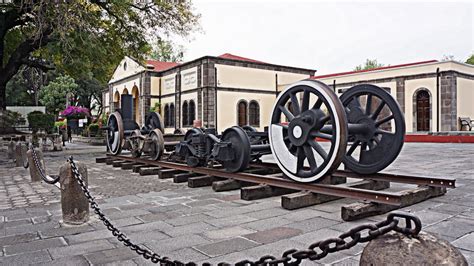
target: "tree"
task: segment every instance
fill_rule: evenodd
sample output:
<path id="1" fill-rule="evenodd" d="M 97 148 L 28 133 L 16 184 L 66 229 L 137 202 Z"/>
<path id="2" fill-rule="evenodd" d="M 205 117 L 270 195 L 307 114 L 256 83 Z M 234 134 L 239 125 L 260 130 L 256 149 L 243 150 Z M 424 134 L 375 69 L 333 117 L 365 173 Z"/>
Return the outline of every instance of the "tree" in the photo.
<path id="1" fill-rule="evenodd" d="M 472 54 L 466 61 L 465 63 L 467 64 L 474 65 L 474 54 Z"/>
<path id="2" fill-rule="evenodd" d="M 151 52 L 149 56 L 152 59 L 165 62 L 180 62 L 183 60 L 184 54 L 184 47 L 180 45 L 177 45 L 172 42 L 167 41 L 160 39 L 158 39 L 153 45 L 152 51 Z"/>
<path id="3" fill-rule="evenodd" d="M 376 59 L 370 60 L 372 59 L 366 59 L 366 61 L 364 65 L 360 65 L 356 66 L 354 70 L 356 71 L 365 70 L 376 68 L 383 67 L 384 65 L 380 63 L 378 63 Z"/>
<path id="4" fill-rule="evenodd" d="M 99 81 L 94 78 L 87 79 L 81 79 L 77 80 L 78 87 L 74 93 L 77 100 L 78 105 L 88 108 L 89 110 L 98 109 L 98 113 L 100 114 L 102 109 L 102 91 L 105 87 L 100 84 Z"/>
<path id="5" fill-rule="evenodd" d="M 70 94 L 72 96 L 74 92 L 78 89 L 78 85 L 75 83 L 74 79 L 68 76 L 60 76 L 52 81 L 40 91 L 40 100 L 42 104 L 46 106 L 47 112 L 58 115 L 60 111 L 64 110 Z"/>
<path id="6" fill-rule="evenodd" d="M 17 72 L 24 65 L 40 68 L 46 71 L 51 69 L 55 66 L 65 73 L 88 73 L 97 68 L 101 71 L 93 72 L 95 79 L 107 79 L 112 70 L 110 66 L 115 66 L 125 54 L 141 59 L 150 48 L 147 41 L 152 36 L 157 36 L 171 32 L 181 35 L 185 35 L 192 31 L 197 24 L 199 16 L 191 13 L 191 4 L 189 0 L 177 1 L 106 1 L 100 0 L 78 1 L 22 0 L 12 0 L 7 3 L 1 0 L 0 9 L 0 111 L 6 107 L 6 84 Z"/>

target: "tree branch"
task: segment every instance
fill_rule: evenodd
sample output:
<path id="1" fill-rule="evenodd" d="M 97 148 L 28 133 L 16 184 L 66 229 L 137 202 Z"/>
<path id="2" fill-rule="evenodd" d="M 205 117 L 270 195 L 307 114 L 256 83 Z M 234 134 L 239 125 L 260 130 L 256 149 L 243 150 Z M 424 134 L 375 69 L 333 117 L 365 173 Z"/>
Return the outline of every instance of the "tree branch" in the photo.
<path id="1" fill-rule="evenodd" d="M 56 68 L 53 66 L 49 65 L 44 61 L 40 59 L 34 58 L 28 58 L 21 60 L 21 62 L 24 65 L 34 68 L 40 69 L 46 72 L 47 71 L 53 70 Z"/>

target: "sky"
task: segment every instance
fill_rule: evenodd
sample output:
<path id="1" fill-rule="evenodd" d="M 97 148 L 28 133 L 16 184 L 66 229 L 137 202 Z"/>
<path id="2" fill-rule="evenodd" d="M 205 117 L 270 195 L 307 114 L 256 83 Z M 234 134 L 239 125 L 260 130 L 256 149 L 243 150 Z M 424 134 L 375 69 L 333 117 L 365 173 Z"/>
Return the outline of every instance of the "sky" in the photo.
<path id="1" fill-rule="evenodd" d="M 454 2 L 402 1 L 398 2 L 334 1 L 271 1 L 267 0 L 253 1 L 222 0 L 218 1 L 193 0 L 193 4 L 196 12 L 201 14 L 200 24 L 201 30 L 184 39 L 175 39 L 176 43 L 183 45 L 185 49 L 185 62 L 206 55 L 216 56 L 225 53 L 229 53 L 263 61 L 269 63 L 315 69 L 321 74 L 353 70 L 355 66 L 362 64 L 368 59 L 375 59 L 386 65 L 400 64 L 435 59 L 441 60 L 445 55 L 464 62 L 474 51 L 473 15 L 474 1 Z"/>

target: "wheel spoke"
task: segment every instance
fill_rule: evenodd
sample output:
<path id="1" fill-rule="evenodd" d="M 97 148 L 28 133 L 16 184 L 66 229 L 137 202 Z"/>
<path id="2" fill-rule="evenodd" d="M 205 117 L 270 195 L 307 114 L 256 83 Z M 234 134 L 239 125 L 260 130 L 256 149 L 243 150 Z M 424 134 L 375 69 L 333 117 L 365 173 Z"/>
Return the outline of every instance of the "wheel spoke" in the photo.
<path id="1" fill-rule="evenodd" d="M 366 142 L 363 142 L 361 146 L 361 149 L 359 157 L 359 161 L 363 160 L 362 159 L 363 153 L 364 153 L 366 152 L 367 144 Z"/>
<path id="2" fill-rule="evenodd" d="M 375 134 L 390 135 L 395 135 L 395 133 L 388 131 L 380 129 L 376 129 L 375 132 Z"/>
<path id="3" fill-rule="evenodd" d="M 328 156 L 326 152 L 321 146 L 319 143 L 314 140 L 310 140 L 309 143 L 313 149 L 315 149 L 318 154 L 325 160 Z"/>
<path id="4" fill-rule="evenodd" d="M 311 135 L 314 137 L 322 138 L 323 139 L 332 140 L 333 136 L 329 134 L 318 132 L 311 132 Z"/>
<path id="5" fill-rule="evenodd" d="M 369 140 L 368 143 L 369 150 L 372 150 L 376 147 L 372 140 Z"/>
<path id="6" fill-rule="evenodd" d="M 351 156 L 352 154 L 359 145 L 360 144 L 360 140 L 358 140 L 353 143 L 352 144 L 346 154 L 347 156 Z"/>
<path id="7" fill-rule="evenodd" d="M 313 151 L 309 145 L 304 145 L 303 147 L 305 155 L 306 155 L 307 159 L 311 169 L 317 168 L 317 163 L 315 159 Z"/>
<path id="8" fill-rule="evenodd" d="M 309 108 L 310 93 L 309 90 L 305 90 L 303 94 L 303 98 L 302 103 L 301 112 L 307 111 Z"/>
<path id="9" fill-rule="evenodd" d="M 323 125 L 327 123 L 331 118 L 330 115 L 326 115 L 328 116 L 325 116 L 320 119 L 319 118 L 319 123 L 321 123 Z"/>
<path id="10" fill-rule="evenodd" d="M 313 109 L 320 109 L 321 106 L 323 102 L 319 97 L 318 99 L 313 106 L 312 110 Z"/>
<path id="11" fill-rule="evenodd" d="M 293 120 L 294 119 L 294 115 L 285 107 L 283 106 L 279 106 L 280 111 L 284 113 L 284 114 L 288 120 L 289 121 Z"/>
<path id="12" fill-rule="evenodd" d="M 393 114 L 380 120 L 375 122 L 375 126 L 377 126 L 378 128 L 378 126 L 387 122 L 393 119 L 394 119 L 394 115 Z"/>
<path id="13" fill-rule="evenodd" d="M 378 116 L 382 110 L 385 104 L 385 103 L 386 102 L 382 101 L 371 116 L 372 119 L 375 120 L 376 120 Z"/>
<path id="14" fill-rule="evenodd" d="M 290 93 L 290 96 L 292 104 L 292 109 L 294 110 L 292 110 L 294 115 L 298 115 L 302 112 L 301 111 L 300 107 L 299 102 L 295 94 L 296 93 Z"/>
<path id="15" fill-rule="evenodd" d="M 367 94 L 366 110 L 364 111 L 366 111 L 366 115 L 369 115 L 371 111 L 372 101 L 372 94 Z"/>
<path id="16" fill-rule="evenodd" d="M 304 164 L 305 154 L 303 148 L 299 147 L 297 147 L 297 170 L 301 170 L 304 169 Z"/>
<path id="17" fill-rule="evenodd" d="M 361 107 L 359 100 L 357 96 L 354 96 L 351 101 L 350 104 L 352 106 L 357 107 Z"/>

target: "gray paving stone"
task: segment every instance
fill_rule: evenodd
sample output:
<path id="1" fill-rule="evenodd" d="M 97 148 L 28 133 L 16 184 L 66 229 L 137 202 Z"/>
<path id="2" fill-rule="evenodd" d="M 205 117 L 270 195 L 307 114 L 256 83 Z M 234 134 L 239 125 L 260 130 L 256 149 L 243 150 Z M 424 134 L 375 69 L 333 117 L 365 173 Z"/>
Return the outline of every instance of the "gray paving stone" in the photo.
<path id="1" fill-rule="evenodd" d="M 323 217 L 320 215 L 324 215 L 328 213 L 320 211 L 319 211 L 307 208 L 302 209 L 298 210 L 293 210 L 290 212 L 284 215 L 280 216 L 282 218 L 293 221 L 300 221 L 309 219 L 315 217 Z"/>
<path id="2" fill-rule="evenodd" d="M 50 252 L 52 258 L 55 259 L 68 256 L 72 256 L 85 254 L 103 250 L 112 249 L 115 247 L 111 243 L 105 240 L 96 240 L 89 242 L 71 245 L 65 247 L 55 248 L 49 249 L 49 254 Z"/>
<path id="3" fill-rule="evenodd" d="M 98 230 L 87 232 L 66 236 L 64 237 L 69 244 L 74 244 L 91 241 L 101 239 L 105 239 L 114 237 L 111 232 L 106 229 L 102 229 L 104 230 Z"/>
<path id="4" fill-rule="evenodd" d="M 152 250 L 159 250 L 162 252 L 172 251 L 184 248 L 191 247 L 204 244 L 208 244 L 210 241 L 205 239 L 198 235 L 192 234 L 194 235 L 185 235 L 171 238 L 162 240 L 149 242 L 144 244 Z"/>
<path id="5" fill-rule="evenodd" d="M 187 262 L 195 262 L 208 259 L 209 257 L 199 252 L 192 248 L 186 248 L 182 249 L 170 252 L 165 256 L 169 257 L 172 260 L 179 260 L 186 263 Z"/>
<path id="6" fill-rule="evenodd" d="M 298 242 L 307 246 L 315 242 L 323 240 L 330 238 L 338 237 L 341 233 L 342 232 L 334 230 L 331 228 L 324 228 L 318 230 L 312 231 L 293 237 L 290 238 L 290 240 Z"/>
<path id="7" fill-rule="evenodd" d="M 182 215 L 181 213 L 177 211 L 172 211 L 174 212 L 168 212 L 152 213 L 144 215 L 137 216 L 136 218 L 140 219 L 141 221 L 146 222 L 160 221 L 176 218 Z"/>
<path id="8" fill-rule="evenodd" d="M 177 226 L 172 229 L 168 229 L 163 232 L 166 233 L 166 234 L 173 237 L 182 235 L 191 234 L 198 234 L 209 231 L 209 230 L 213 230 L 217 229 L 216 227 L 206 223 L 202 222 L 195 222 L 197 223 L 188 224 L 180 226 Z"/>
<path id="9" fill-rule="evenodd" d="M 239 226 L 234 226 L 236 227 L 229 227 L 221 229 L 213 230 L 204 232 L 202 235 L 210 239 L 222 239 L 231 238 L 248 234 L 253 233 L 256 231 L 244 228 Z"/>
<path id="10" fill-rule="evenodd" d="M 131 250 L 127 247 L 119 247 L 121 248 L 117 248 L 86 254 L 84 255 L 88 261 L 92 264 L 96 265 L 100 265 L 108 263 L 120 263 L 121 261 L 125 261 L 133 259 L 139 256 L 137 253 Z"/>
<path id="11" fill-rule="evenodd" d="M 22 254 L 10 256 L 0 257 L 0 264 L 3 265 L 17 265 L 36 264 L 44 262 L 51 262 L 51 258 L 49 254 L 46 250 L 42 250 L 38 251 Z"/>
<path id="12" fill-rule="evenodd" d="M 76 255 L 78 256 L 73 256 L 60 258 L 55 260 L 43 263 L 36 264 L 35 266 L 86 266 L 90 265 L 89 263 L 84 256 L 80 255 Z"/>
<path id="13" fill-rule="evenodd" d="M 254 247 L 258 245 L 258 243 L 241 237 L 236 237 L 238 238 L 234 238 L 210 244 L 202 245 L 194 248 L 210 257 L 214 257 L 225 254 L 239 251 L 247 249 Z"/>
<path id="14" fill-rule="evenodd" d="M 272 208 L 263 210 L 261 210 L 254 212 L 246 213 L 245 215 L 253 218 L 260 219 L 264 219 L 277 216 L 283 216 L 283 215 L 291 213 L 291 211 L 285 210 L 280 207 L 276 208 Z"/>
<path id="15" fill-rule="evenodd" d="M 29 232 L 33 232 L 49 230 L 59 226 L 59 223 L 56 221 L 50 221 L 52 222 L 48 222 L 39 224 L 28 224 L 5 229 L 5 235 L 13 235 L 25 233 Z"/>
<path id="16" fill-rule="evenodd" d="M 143 232 L 131 233 L 133 234 L 128 234 L 129 239 L 135 243 L 139 244 L 156 241 L 164 239 L 169 239 L 170 237 L 164 233 L 159 231 L 141 231 Z"/>
<path id="17" fill-rule="evenodd" d="M 32 241 L 37 240 L 39 239 L 39 235 L 36 233 L 27 233 L 25 234 L 14 235 L 12 236 L 0 237 L 0 246 L 6 246 L 14 244 L 23 243 Z"/>
<path id="18" fill-rule="evenodd" d="M 240 225 L 243 227 L 259 231 L 262 230 L 266 230 L 272 228 L 284 226 L 288 224 L 294 223 L 292 221 L 284 219 L 285 218 L 275 217 L 271 217 L 273 218 L 262 219 L 247 223 Z"/>
<path id="19" fill-rule="evenodd" d="M 183 216 L 171 219 L 166 220 L 166 223 L 176 226 L 185 225 L 187 224 L 199 222 L 209 220 L 211 217 L 208 216 L 203 214 L 197 214 L 193 215 Z"/>
<path id="20" fill-rule="evenodd" d="M 215 226 L 218 227 L 233 226 L 243 224 L 254 221 L 258 220 L 257 219 L 243 215 L 236 215 L 234 216 L 221 218 L 213 219 L 206 220 L 206 222 Z"/>
<path id="21" fill-rule="evenodd" d="M 244 238 L 249 239 L 256 242 L 265 244 L 274 242 L 279 240 L 288 238 L 301 234 L 302 232 L 301 230 L 285 227 L 277 227 L 275 228 L 274 228 L 249 234 L 243 236 Z"/>
<path id="22" fill-rule="evenodd" d="M 27 218 L 29 219 L 22 219 L 18 220 L 10 221 L 4 223 L 4 227 L 7 228 L 19 226 L 24 225 L 32 224 L 31 218 Z"/>
<path id="23" fill-rule="evenodd" d="M 185 204 L 185 205 L 192 207 L 202 206 L 214 204 L 222 203 L 223 201 L 216 199 L 205 199 L 203 200 L 198 200 L 186 203 Z"/>
<path id="24" fill-rule="evenodd" d="M 153 222 L 140 224 L 128 226 L 121 228 L 124 232 L 129 233 L 143 231 L 149 231 L 158 230 L 162 231 L 173 228 L 174 227 L 162 221 L 155 221 L 157 222 Z"/>
<path id="25" fill-rule="evenodd" d="M 436 212 L 429 210 L 421 210 L 423 211 L 417 211 L 412 213 L 417 216 L 421 221 L 423 226 L 426 226 L 438 223 L 451 217 L 453 216 L 449 214 L 444 214 L 437 212 Z"/>
<path id="26" fill-rule="evenodd" d="M 302 230 L 304 232 L 314 231 L 323 228 L 331 226 L 339 223 L 339 222 L 332 220 L 324 218 L 318 217 L 316 217 L 311 219 L 305 220 L 298 222 L 292 223 L 287 226 L 288 227 Z"/>
<path id="27" fill-rule="evenodd" d="M 91 226 L 86 224 L 78 226 L 72 226 L 64 225 L 60 226 L 62 227 L 45 230 L 40 230 L 39 235 L 43 238 L 48 238 L 62 236 L 78 234 L 80 233 L 87 232 L 94 230 L 95 229 Z"/>
<path id="28" fill-rule="evenodd" d="M 30 252 L 46 249 L 51 248 L 61 247 L 67 245 L 66 241 L 61 237 L 57 238 L 55 238 L 38 240 L 22 243 L 12 245 L 4 247 L 5 255 L 13 255 Z"/>
<path id="29" fill-rule="evenodd" d="M 150 214 L 150 212 L 145 210 L 139 209 L 130 209 L 132 210 L 127 210 L 119 212 L 115 212 L 108 215 L 108 218 L 112 220 L 124 219 L 129 218 L 134 216 L 138 216 L 143 215 Z"/>
<path id="30" fill-rule="evenodd" d="M 459 249 L 460 251 L 466 259 L 468 263 L 468 265 L 474 265 L 474 252 L 462 249 Z"/>
<path id="31" fill-rule="evenodd" d="M 447 236 L 456 239 L 464 235 L 474 231 L 474 221 L 466 219 L 458 218 L 452 218 L 445 220 L 433 225 L 423 228 L 423 230 L 441 235 L 442 236 Z"/>
<path id="32" fill-rule="evenodd" d="M 473 252 L 474 252 L 474 232 L 472 232 L 452 242 L 453 245 L 459 248 Z"/>

